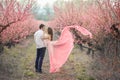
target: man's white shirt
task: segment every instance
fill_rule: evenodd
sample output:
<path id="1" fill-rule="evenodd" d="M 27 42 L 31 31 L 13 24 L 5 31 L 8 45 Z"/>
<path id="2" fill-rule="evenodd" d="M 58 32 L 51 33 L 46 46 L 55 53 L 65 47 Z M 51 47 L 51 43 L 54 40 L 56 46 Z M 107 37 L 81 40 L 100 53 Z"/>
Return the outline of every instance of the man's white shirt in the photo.
<path id="1" fill-rule="evenodd" d="M 40 48 L 45 47 L 44 41 L 42 39 L 43 35 L 43 31 L 41 30 L 37 30 L 39 31 L 36 31 L 34 35 L 34 39 L 36 44 L 36 48 Z"/>

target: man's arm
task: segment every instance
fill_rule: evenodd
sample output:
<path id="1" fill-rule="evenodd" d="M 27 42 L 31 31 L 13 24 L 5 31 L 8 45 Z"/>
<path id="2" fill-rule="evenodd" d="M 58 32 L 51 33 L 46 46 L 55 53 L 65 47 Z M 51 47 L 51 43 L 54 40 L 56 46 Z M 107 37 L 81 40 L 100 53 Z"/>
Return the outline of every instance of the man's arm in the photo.
<path id="1" fill-rule="evenodd" d="M 49 39 L 49 35 L 46 34 L 46 36 L 42 36 L 41 38 L 42 40 Z"/>

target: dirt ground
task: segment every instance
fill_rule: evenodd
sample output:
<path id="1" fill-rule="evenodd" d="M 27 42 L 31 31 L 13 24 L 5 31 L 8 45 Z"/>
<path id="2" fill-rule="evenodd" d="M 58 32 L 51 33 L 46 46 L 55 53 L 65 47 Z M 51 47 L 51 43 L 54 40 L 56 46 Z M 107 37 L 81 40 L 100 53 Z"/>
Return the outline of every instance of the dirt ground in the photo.
<path id="1" fill-rule="evenodd" d="M 43 64 L 43 74 L 36 73 L 34 69 L 34 65 L 35 61 L 36 53 L 35 43 L 34 42 L 33 37 L 30 37 L 14 47 L 10 49 L 9 49 L 5 47 L 5 49 L 4 54 L 0 55 L 0 80 L 95 80 L 91 78 L 88 73 L 89 72 L 89 68 L 92 61 L 92 57 L 91 57 L 84 52 L 86 51 L 80 51 L 80 49 L 78 45 L 75 45 L 75 46 L 70 55 L 67 61 L 62 67 L 60 72 L 50 74 L 49 71 L 49 58 L 47 50 L 46 52 Z"/>

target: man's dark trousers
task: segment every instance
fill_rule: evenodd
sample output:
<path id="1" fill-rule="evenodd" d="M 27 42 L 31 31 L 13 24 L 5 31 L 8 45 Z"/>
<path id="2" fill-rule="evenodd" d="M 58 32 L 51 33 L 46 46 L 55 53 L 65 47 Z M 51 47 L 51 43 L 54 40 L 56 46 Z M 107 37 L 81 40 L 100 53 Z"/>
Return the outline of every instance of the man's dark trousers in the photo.
<path id="1" fill-rule="evenodd" d="M 42 47 L 44 48 L 37 48 L 37 53 L 36 58 L 35 67 L 36 71 L 41 72 L 42 72 L 42 66 L 43 60 L 45 55 L 46 47 Z"/>

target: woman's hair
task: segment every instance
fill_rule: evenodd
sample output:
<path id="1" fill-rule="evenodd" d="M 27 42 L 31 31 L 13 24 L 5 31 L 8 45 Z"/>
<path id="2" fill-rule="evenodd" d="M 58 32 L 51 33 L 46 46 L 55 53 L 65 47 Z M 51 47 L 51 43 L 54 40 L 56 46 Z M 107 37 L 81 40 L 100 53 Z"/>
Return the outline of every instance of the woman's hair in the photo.
<path id="1" fill-rule="evenodd" d="M 53 39 L 53 32 L 52 28 L 48 27 L 48 34 L 51 35 L 51 42 Z"/>

